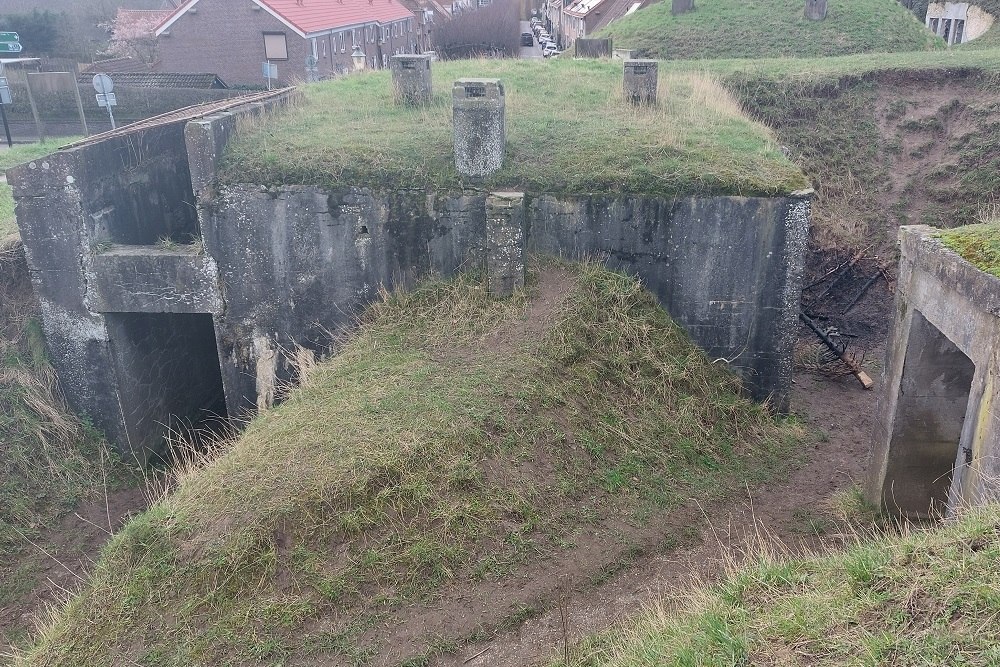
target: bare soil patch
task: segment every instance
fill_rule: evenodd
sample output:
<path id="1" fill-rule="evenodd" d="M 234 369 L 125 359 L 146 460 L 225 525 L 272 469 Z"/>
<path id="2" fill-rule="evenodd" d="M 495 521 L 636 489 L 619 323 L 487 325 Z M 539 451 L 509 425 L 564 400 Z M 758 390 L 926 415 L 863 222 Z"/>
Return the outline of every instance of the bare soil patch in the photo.
<path id="1" fill-rule="evenodd" d="M 0 665 L 7 664 L 13 646 L 22 644 L 44 617 L 48 609 L 62 604 L 72 591 L 76 590 L 91 568 L 101 549 L 113 533 L 123 526 L 131 517 L 145 509 L 147 505 L 142 488 L 133 488 L 109 493 L 106 498 L 96 498 L 83 503 L 30 543 L 26 542 L 22 550 L 0 566 L 0 581 L 13 583 L 23 594 L 16 600 L 0 603 Z"/>

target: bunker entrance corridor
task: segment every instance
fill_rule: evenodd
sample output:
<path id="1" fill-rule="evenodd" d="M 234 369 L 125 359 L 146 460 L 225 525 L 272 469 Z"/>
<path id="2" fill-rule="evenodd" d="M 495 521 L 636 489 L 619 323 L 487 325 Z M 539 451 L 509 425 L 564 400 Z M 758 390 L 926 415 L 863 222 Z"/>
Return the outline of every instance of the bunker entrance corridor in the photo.
<path id="1" fill-rule="evenodd" d="M 115 370 L 121 384 L 120 401 L 126 431 L 133 453 L 144 458 L 160 458 L 165 454 L 167 437 L 180 435 L 197 445 L 224 425 L 227 413 L 212 314 L 138 313 L 118 313 L 106 315 Z"/>
<path id="2" fill-rule="evenodd" d="M 960 349 L 918 311 L 914 309 L 900 384 L 886 479 L 886 504 L 906 516 L 923 517 L 943 514 L 947 504 L 955 463 L 957 458 L 976 365 Z"/>

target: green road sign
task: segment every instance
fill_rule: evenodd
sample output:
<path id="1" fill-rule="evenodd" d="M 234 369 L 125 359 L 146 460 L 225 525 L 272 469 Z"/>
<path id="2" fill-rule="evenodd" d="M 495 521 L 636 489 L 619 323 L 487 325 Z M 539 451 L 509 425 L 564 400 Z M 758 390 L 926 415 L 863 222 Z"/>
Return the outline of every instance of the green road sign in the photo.
<path id="1" fill-rule="evenodd" d="M 19 42 L 0 42 L 0 53 L 20 53 L 23 47 Z"/>
<path id="2" fill-rule="evenodd" d="M 0 32 L 0 42 L 19 42 L 19 34 L 15 32 Z"/>

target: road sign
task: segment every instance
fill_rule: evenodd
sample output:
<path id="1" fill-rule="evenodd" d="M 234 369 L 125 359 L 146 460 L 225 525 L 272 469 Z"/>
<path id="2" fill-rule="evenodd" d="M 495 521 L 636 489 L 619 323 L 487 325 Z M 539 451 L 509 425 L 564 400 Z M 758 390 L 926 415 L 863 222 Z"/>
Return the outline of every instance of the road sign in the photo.
<path id="1" fill-rule="evenodd" d="M 108 107 L 112 107 L 117 105 L 116 94 L 114 93 L 100 93 L 96 95 L 96 98 L 99 106 L 103 108 Z"/>
<path id="2" fill-rule="evenodd" d="M 98 93 L 104 94 L 112 92 L 114 89 L 114 85 L 111 79 L 107 74 L 99 73 L 94 76 L 92 81 L 94 89 Z"/>
<path id="3" fill-rule="evenodd" d="M 22 45 L 18 42 L 0 42 L 0 53 L 20 53 L 23 49 Z"/>
<path id="4" fill-rule="evenodd" d="M 271 79 L 277 79 L 278 73 L 277 65 L 265 61 L 262 65 L 262 74 L 264 78 Z"/>
<path id="5" fill-rule="evenodd" d="M 19 34 L 15 32 L 0 32 L 0 41 L 5 42 L 20 42 Z"/>

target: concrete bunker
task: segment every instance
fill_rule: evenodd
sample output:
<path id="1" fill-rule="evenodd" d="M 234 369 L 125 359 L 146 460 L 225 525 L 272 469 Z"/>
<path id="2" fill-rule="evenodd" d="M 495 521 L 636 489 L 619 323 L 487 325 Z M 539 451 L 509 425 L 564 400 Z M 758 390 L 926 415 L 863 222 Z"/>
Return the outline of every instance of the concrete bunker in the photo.
<path id="1" fill-rule="evenodd" d="M 949 46 L 964 43 L 980 37 L 992 28 L 995 18 L 989 13 L 974 3 L 958 2 L 933 2 L 928 4 L 925 20 L 925 24 L 930 31 L 944 40 Z"/>
<path id="2" fill-rule="evenodd" d="M 1000 425 L 991 407 L 997 387 L 1000 329 L 1000 280 L 984 273 L 944 246 L 930 227 L 902 227 L 900 234 L 901 257 L 893 326 L 887 346 L 886 360 L 876 412 L 876 425 L 866 487 L 867 499 L 903 516 L 920 518 L 951 513 L 964 504 L 1000 497 L 998 454 L 1000 450 Z"/>
<path id="3" fill-rule="evenodd" d="M 525 255 L 542 252 L 574 259 L 600 257 L 612 268 L 641 277 L 675 319 L 713 359 L 730 364 L 752 396 L 787 411 L 791 384 L 792 353 L 810 211 L 810 191 L 770 196 L 714 196 L 682 197 L 605 193 L 492 192 L 475 185 L 437 191 L 346 183 L 330 186 L 220 182 L 217 167 L 240 118 L 283 103 L 289 93 L 280 91 L 187 111 L 80 142 L 38 163 L 10 170 L 17 214 L 54 364 L 73 406 L 93 419 L 123 453 L 143 459 L 156 452 L 164 426 L 222 412 L 217 392 L 221 381 L 225 413 L 238 417 L 269 406 L 282 383 L 294 379 L 294 366 L 284 359 L 298 349 L 321 350 L 331 333 L 354 325 L 357 313 L 380 296 L 381 287 L 407 287 L 430 271 L 448 276 L 472 267 L 488 270 L 490 290 L 504 295 L 522 284 Z M 504 127 L 500 81 L 486 80 L 490 137 Z M 198 363 L 197 372 L 184 372 L 188 364 L 163 363 L 177 354 Z M 484 101 L 467 95 L 463 80 L 461 104 Z"/>

